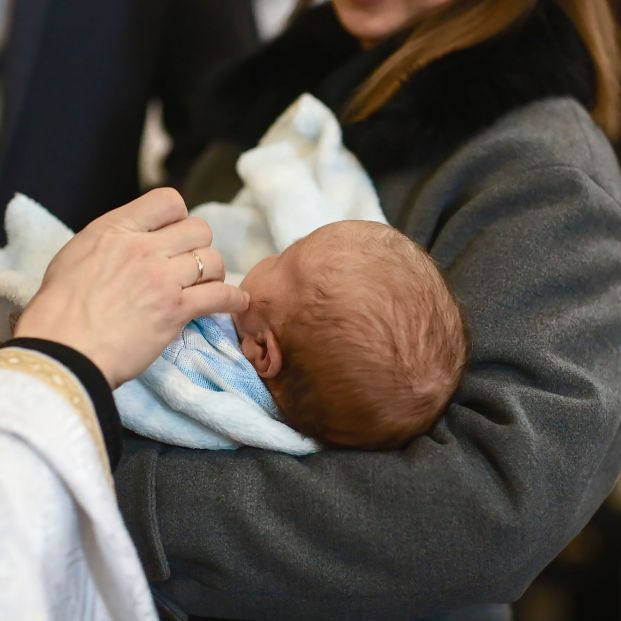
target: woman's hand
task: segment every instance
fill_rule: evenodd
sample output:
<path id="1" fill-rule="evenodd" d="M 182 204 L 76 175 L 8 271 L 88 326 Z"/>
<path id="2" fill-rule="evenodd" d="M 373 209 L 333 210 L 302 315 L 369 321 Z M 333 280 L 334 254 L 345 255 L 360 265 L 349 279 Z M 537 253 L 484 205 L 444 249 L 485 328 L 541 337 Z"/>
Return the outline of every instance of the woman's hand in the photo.
<path id="1" fill-rule="evenodd" d="M 158 189 L 95 220 L 69 242 L 50 263 L 39 291 L 24 311 L 15 328 L 15 337 L 38 337 L 65 344 L 85 354 L 99 367 L 113 388 L 138 375 L 153 361 L 189 320 L 203 314 L 244 311 L 249 305 L 248 295 L 235 287 L 223 284 L 224 268 L 220 254 L 210 247 L 212 238 L 211 231 L 205 221 L 188 217 L 182 197 L 173 189 Z M 197 283 L 200 261 L 203 265 L 201 283 Z"/>

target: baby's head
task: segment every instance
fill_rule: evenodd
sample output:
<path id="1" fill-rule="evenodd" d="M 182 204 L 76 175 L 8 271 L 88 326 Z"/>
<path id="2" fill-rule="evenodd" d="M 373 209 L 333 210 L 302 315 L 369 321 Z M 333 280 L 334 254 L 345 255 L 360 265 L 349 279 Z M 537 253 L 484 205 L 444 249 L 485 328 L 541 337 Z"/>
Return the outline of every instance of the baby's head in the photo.
<path id="1" fill-rule="evenodd" d="M 374 222 L 346 221 L 324 226 L 286 249 L 282 254 L 266 258 L 251 270 L 240 286 L 250 294 L 250 309 L 234 316 L 242 350 L 267 385 L 289 426 L 328 445 L 375 449 L 397 448 L 429 429 L 442 412 L 461 379 L 467 356 L 468 340 L 460 309 L 434 262 L 424 250 L 392 227 Z"/>

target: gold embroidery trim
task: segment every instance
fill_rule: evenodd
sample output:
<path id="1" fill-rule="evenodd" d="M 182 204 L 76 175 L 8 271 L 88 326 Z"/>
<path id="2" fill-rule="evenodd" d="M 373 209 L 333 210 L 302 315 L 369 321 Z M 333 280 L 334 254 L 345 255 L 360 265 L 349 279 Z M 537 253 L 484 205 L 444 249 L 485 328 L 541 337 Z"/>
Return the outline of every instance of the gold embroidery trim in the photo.
<path id="1" fill-rule="evenodd" d="M 94 441 L 98 455 L 103 465 L 109 483 L 112 484 L 110 466 L 104 441 L 100 427 L 90 399 L 81 384 L 71 372 L 54 359 L 42 353 L 17 347 L 0 348 L 0 368 L 25 373 L 48 385 L 66 401 L 77 414 Z"/>

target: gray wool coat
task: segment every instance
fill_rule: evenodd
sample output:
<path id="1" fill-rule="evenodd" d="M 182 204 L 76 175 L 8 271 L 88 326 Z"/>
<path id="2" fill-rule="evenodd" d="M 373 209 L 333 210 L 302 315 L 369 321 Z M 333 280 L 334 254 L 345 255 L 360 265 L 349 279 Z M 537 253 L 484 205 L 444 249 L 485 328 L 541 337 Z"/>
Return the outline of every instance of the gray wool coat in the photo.
<path id="1" fill-rule="evenodd" d="M 424 134 L 430 158 L 406 158 L 374 143 L 367 156 L 365 139 L 349 141 L 371 172 L 389 221 L 431 251 L 468 314 L 472 336 L 472 360 L 461 387 L 436 428 L 401 451 L 375 452 L 332 450 L 301 458 L 248 448 L 230 452 L 193 451 L 130 438 L 116 476 L 120 505 L 167 618 L 184 619 L 185 614 L 236 619 L 317 621 L 445 619 L 508 619 L 506 606 L 479 606 L 515 601 L 539 572 L 579 532 L 609 492 L 621 468 L 621 176 L 612 148 L 580 102 L 580 92 L 555 95 L 533 89 L 530 101 L 503 100 L 496 111 L 436 151 L 432 134 Z M 453 113 L 468 117 L 467 103 L 453 103 Z M 528 71 L 542 63 L 534 57 Z"/>

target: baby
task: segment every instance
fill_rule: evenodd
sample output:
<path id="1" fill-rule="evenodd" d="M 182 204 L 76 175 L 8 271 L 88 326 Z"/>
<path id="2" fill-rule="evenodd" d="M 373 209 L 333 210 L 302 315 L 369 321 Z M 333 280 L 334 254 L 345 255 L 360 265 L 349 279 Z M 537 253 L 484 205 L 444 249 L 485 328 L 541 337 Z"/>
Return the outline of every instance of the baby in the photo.
<path id="1" fill-rule="evenodd" d="M 370 449 L 396 449 L 429 429 L 440 415 L 459 384 L 467 360 L 468 338 L 460 309 L 431 257 L 412 241 L 388 225 L 366 221 L 344 221 L 324 226 L 290 246 L 282 254 L 268 257 L 254 267 L 240 285 L 252 297 L 249 309 L 232 317 L 243 352 L 269 390 L 285 422 L 303 434 L 314 438 L 326 445 Z"/>

